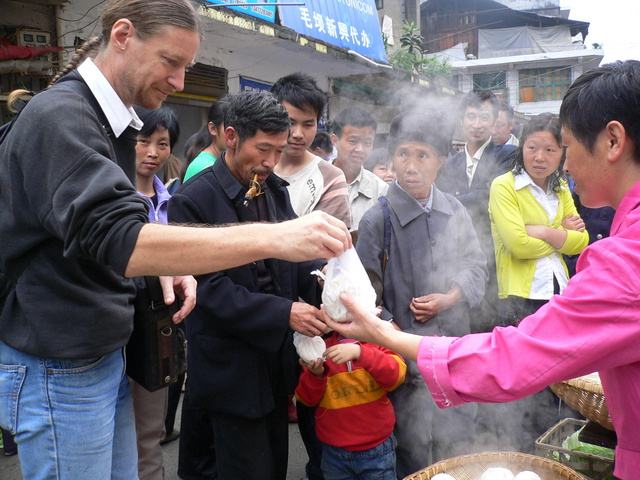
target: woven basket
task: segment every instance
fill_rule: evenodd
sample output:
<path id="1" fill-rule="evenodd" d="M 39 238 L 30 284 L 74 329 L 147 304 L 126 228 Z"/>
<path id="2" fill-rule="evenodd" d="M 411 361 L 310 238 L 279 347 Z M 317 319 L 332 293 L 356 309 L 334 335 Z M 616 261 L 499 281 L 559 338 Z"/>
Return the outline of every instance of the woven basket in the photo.
<path id="1" fill-rule="evenodd" d="M 501 467 L 509 469 L 515 475 L 520 472 L 527 470 L 535 472 L 544 480 L 585 480 L 585 478 L 570 468 L 553 460 L 533 455 L 516 452 L 484 452 L 455 457 L 441 461 L 404 478 L 404 480 L 429 480 L 438 473 L 446 473 L 452 476 L 457 480 L 477 480 L 486 469 L 493 467 Z"/>
<path id="2" fill-rule="evenodd" d="M 598 372 L 551 385 L 550 387 L 555 394 L 559 397 L 569 406 L 590 420 L 595 422 L 608 429 L 613 431 L 614 429 L 609 413 Z"/>

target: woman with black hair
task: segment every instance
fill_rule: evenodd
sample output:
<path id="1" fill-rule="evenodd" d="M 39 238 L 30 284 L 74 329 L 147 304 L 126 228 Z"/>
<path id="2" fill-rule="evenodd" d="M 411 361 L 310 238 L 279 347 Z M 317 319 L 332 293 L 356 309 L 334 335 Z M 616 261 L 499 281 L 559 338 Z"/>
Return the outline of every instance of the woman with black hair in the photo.
<path id="1" fill-rule="evenodd" d="M 185 153 L 186 167 L 183 177 L 183 182 L 185 182 L 197 173 L 214 164 L 222 151 L 226 150 L 226 144 L 224 134 L 224 116 L 227 106 L 227 102 L 224 97 L 213 103 L 208 112 L 208 120 L 207 124 L 203 125 L 196 135 L 193 143 Z"/>
<path id="2" fill-rule="evenodd" d="M 515 157 L 513 170 L 494 179 L 490 191 L 489 211 L 495 250 L 499 296 L 498 308 L 500 325 L 516 325 L 523 318 L 534 312 L 554 295 L 561 292 L 567 284 L 569 277 L 562 254 L 578 254 L 587 246 L 589 237 L 582 220 L 578 214 L 562 170 L 564 162 L 564 150 L 561 145 L 560 123 L 557 115 L 540 114 L 526 125 Z"/>

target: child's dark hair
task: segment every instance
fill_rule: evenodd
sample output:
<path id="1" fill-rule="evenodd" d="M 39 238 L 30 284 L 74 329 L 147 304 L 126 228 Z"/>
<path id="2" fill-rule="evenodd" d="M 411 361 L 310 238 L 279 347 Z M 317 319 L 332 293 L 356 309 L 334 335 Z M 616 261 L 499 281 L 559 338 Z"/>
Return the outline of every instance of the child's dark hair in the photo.
<path id="1" fill-rule="evenodd" d="M 452 123 L 440 115 L 436 114 L 408 112 L 404 112 L 394 118 L 390 125 L 388 140 L 388 148 L 389 154 L 393 157 L 397 148 L 401 143 L 415 141 L 430 145 L 437 151 L 440 156 L 447 156 L 450 150 L 453 132 L 453 127 Z"/>
<path id="2" fill-rule="evenodd" d="M 309 148 L 313 151 L 319 147 L 325 152 L 331 152 L 333 148 L 333 145 L 329 134 L 323 131 L 317 132 L 313 141 Z"/>
<path id="3" fill-rule="evenodd" d="M 174 111 L 167 107 L 162 107 L 157 109 L 151 110 L 140 107 L 135 105 L 134 109 L 140 119 L 144 124 L 138 135 L 144 137 L 149 137 L 155 132 L 158 127 L 162 127 L 168 130 L 170 141 L 170 148 L 173 149 L 178 140 L 180 132 L 177 116 Z"/>
<path id="4" fill-rule="evenodd" d="M 337 137 L 341 137 L 343 128 L 346 126 L 363 127 L 370 127 L 375 131 L 377 128 L 377 121 L 366 111 L 359 108 L 347 108 L 337 115 L 333 121 L 332 131 Z"/>
<path id="5" fill-rule="evenodd" d="M 317 85 L 314 78 L 304 73 L 298 72 L 281 78 L 271 87 L 270 91 L 279 102 L 285 101 L 299 109 L 305 109 L 310 108 L 315 112 L 318 122 L 320 119 L 326 106 L 327 98 Z"/>
<path id="6" fill-rule="evenodd" d="M 387 148 L 382 147 L 373 150 L 368 158 L 363 165 L 364 168 L 371 171 L 378 165 L 387 165 L 391 163 L 392 159 Z"/>
<path id="7" fill-rule="evenodd" d="M 561 126 L 559 116 L 551 113 L 543 113 L 533 118 L 525 125 L 513 163 L 512 170 L 514 174 L 519 174 L 525 171 L 523 154 L 526 141 L 528 136 L 536 132 L 541 132 L 546 131 L 551 132 L 562 151 L 562 157 L 559 165 L 555 172 L 550 175 L 549 180 L 549 186 L 553 191 L 558 192 L 561 185 L 561 179 L 565 178 L 563 168 L 565 156 L 564 148 L 562 147 Z"/>

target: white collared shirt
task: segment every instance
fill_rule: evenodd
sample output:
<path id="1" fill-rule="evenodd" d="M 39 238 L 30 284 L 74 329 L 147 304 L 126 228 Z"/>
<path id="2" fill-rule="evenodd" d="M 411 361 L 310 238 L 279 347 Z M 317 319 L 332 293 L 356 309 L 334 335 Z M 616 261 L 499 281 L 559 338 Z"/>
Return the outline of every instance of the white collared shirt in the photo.
<path id="1" fill-rule="evenodd" d="M 558 283 L 561 294 L 568 282 L 568 279 L 559 252 L 555 251 L 549 255 L 536 260 L 536 266 L 530 293 L 529 298 L 539 300 L 549 300 L 554 294 L 553 278 L 555 277 Z M 547 214 L 550 223 L 556 217 L 559 206 L 559 200 L 558 196 L 552 189 L 544 190 L 535 184 L 527 172 L 523 172 L 514 176 L 514 189 L 519 190 L 524 188 L 528 188 L 536 200 Z"/>
<path id="2" fill-rule="evenodd" d="M 509 139 L 504 145 L 510 145 L 519 146 L 519 141 L 517 137 L 512 133 Z"/>
<path id="3" fill-rule="evenodd" d="M 487 147 L 491 141 L 491 136 L 478 150 L 477 150 L 473 156 L 471 156 L 467 148 L 468 144 L 466 144 L 464 149 L 466 157 L 467 173 L 469 186 L 470 186 L 478 164 L 480 160 L 482 155 Z"/>
<path id="4" fill-rule="evenodd" d="M 91 58 L 87 58 L 77 69 L 78 72 L 82 77 L 95 97 L 112 129 L 116 138 L 120 136 L 129 125 L 136 130 L 141 130 L 143 124 L 132 107 L 126 107 L 118 95 L 99 68 L 94 63 Z"/>
<path id="5" fill-rule="evenodd" d="M 361 167 L 360 173 L 348 186 L 349 205 L 351 216 L 351 231 L 358 230 L 359 223 L 364 213 L 376 203 L 380 195 L 386 195 L 388 189 L 388 185 L 376 175 L 369 171 Z"/>

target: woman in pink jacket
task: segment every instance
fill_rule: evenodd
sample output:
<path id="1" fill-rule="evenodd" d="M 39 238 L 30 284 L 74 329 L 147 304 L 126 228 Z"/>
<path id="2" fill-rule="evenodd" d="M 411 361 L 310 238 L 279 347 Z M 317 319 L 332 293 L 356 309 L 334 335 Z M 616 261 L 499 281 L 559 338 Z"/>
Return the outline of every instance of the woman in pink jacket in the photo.
<path id="1" fill-rule="evenodd" d="M 517 326 L 497 327 L 491 332 L 461 337 L 422 337 L 394 330 L 361 310 L 346 296 L 343 301 L 356 317 L 350 324 L 339 324 L 326 317 L 327 324 L 345 336 L 383 345 L 416 362 L 438 407 L 445 408 L 469 402 L 505 402 L 524 397 L 540 390 L 552 383 L 599 371 L 618 441 L 614 475 L 623 480 L 637 479 L 640 469 L 640 275 L 640 126 L 640 61 L 627 61 L 605 65 L 589 71 L 577 79 L 567 91 L 560 112 L 566 156 L 565 169 L 575 179 L 575 190 L 586 207 L 611 206 L 617 210 L 611 229 L 611 236 L 593 244 L 583 251 L 577 265 L 577 272 L 561 295 L 556 295 L 544 306 Z"/>

